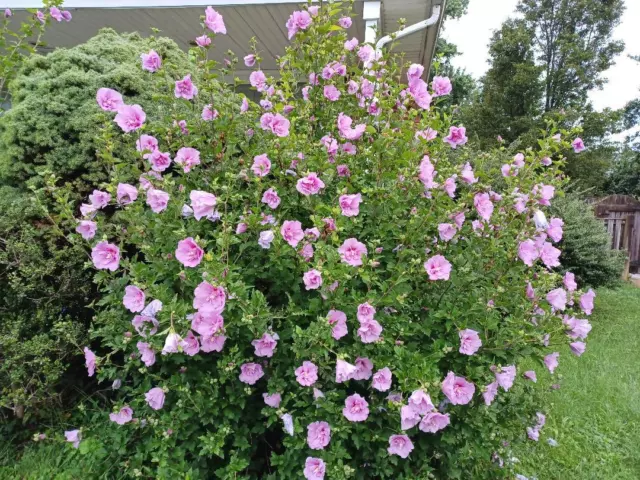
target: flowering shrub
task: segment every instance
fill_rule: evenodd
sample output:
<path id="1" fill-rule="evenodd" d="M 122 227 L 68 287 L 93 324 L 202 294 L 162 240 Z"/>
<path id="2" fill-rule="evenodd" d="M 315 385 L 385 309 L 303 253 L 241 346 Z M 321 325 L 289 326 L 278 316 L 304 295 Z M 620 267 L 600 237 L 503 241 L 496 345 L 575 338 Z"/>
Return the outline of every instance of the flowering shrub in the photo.
<path id="1" fill-rule="evenodd" d="M 493 478 L 510 474 L 502 459 L 509 440 L 545 434 L 529 393 L 539 371 L 520 372 L 519 361 L 534 357 L 553 374 L 559 363 L 558 345 L 569 343 L 576 356 L 583 353 L 590 322 L 575 317 L 592 313 L 594 292 L 580 292 L 572 276 L 554 273 L 560 252 L 554 245 L 562 236 L 562 220 L 543 214 L 560 190 L 561 150 L 573 139 L 551 127 L 538 152 L 518 155 L 502 169 L 488 169 L 488 158 L 465 155 L 466 130 L 436 105 L 452 90 L 445 77 L 430 85 L 422 80 L 422 65 L 402 66 L 399 58 L 347 37 L 348 13 L 335 3 L 293 12 L 286 26 L 293 43 L 280 60 L 280 79 L 268 78 L 260 69 L 260 53 L 255 46 L 243 61 L 254 68 L 249 81 L 262 95 L 259 106 L 229 94 L 212 104 L 213 63 L 206 58 L 217 34 L 226 34 L 224 19 L 210 6 L 206 11 L 191 76 L 178 77 L 158 97 L 167 103 L 154 117 L 116 91 L 98 90 L 96 107 L 110 112 L 121 132 L 115 135 L 105 128 L 106 144 L 122 142 L 128 154 L 111 158 L 111 181 L 97 188 L 81 206 L 76 232 L 86 240 L 102 293 L 94 326 L 95 348 L 85 347 L 87 371 L 116 388 L 111 413 L 103 412 L 98 423 L 65 431 L 67 440 L 80 449 L 98 445 L 129 454 L 120 467 L 130 474 L 160 478 L 182 475 L 223 478 Z M 164 63 L 154 52 L 145 52 L 140 67 L 159 75 Z M 489 181 L 503 173 L 505 189 L 495 191 Z M 235 59 L 230 57 L 222 72 L 232 75 Z"/>

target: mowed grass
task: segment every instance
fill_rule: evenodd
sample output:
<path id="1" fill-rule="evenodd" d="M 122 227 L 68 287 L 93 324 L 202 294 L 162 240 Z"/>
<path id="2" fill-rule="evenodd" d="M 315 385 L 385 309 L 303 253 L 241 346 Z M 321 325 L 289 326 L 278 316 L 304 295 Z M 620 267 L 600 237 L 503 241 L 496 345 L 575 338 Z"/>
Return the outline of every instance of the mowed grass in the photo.
<path id="1" fill-rule="evenodd" d="M 561 388 L 548 394 L 549 402 L 546 407 L 547 421 L 538 443 L 529 441 L 514 453 L 520 461 L 516 471 L 530 478 L 536 477 L 540 480 L 554 479 L 607 480 L 611 479 L 640 480 L 640 289 L 627 286 L 614 290 L 601 289 L 597 293 L 596 308 L 590 320 L 594 325 L 587 342 L 587 350 L 580 359 L 572 355 L 568 349 L 562 351 L 556 377 L 551 379 L 548 374 L 538 374 L 542 388 L 550 388 L 552 383 L 560 384 Z M 555 448 L 546 442 L 550 437 L 559 443 Z"/>

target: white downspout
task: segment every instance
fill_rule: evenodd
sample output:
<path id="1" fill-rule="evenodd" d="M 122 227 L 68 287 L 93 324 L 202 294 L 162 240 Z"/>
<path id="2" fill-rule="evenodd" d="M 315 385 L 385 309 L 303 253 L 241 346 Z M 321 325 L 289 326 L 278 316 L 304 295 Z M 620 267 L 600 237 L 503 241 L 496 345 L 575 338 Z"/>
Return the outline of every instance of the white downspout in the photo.
<path id="1" fill-rule="evenodd" d="M 440 17 L 441 11 L 441 6 L 438 5 L 433 8 L 431 17 L 425 20 L 407 27 L 392 34 L 382 37 L 376 44 L 376 51 L 381 52 L 382 48 L 393 40 L 396 40 L 425 29 L 437 23 Z"/>

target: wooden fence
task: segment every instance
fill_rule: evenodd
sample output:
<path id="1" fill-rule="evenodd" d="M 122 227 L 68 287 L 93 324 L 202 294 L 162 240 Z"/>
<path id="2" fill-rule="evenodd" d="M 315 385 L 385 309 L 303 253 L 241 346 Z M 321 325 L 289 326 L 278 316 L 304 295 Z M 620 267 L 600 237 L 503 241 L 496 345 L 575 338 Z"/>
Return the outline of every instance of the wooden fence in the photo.
<path id="1" fill-rule="evenodd" d="M 602 219 L 611 237 L 611 248 L 617 250 L 626 250 L 628 254 L 629 267 L 633 271 L 640 269 L 640 202 L 632 197 L 623 195 L 613 195 L 599 199 L 593 200 L 594 210 L 597 217 Z"/>

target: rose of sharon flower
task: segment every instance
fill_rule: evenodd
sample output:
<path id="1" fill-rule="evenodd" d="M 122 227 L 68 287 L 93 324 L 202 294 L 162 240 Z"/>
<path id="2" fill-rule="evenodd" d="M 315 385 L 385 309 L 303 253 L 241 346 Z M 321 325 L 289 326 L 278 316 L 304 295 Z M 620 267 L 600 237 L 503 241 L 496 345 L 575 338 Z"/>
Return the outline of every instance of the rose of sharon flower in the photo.
<path id="1" fill-rule="evenodd" d="M 111 413 L 109 416 L 110 420 L 120 425 L 124 425 L 132 420 L 133 410 L 128 406 L 124 406 L 116 413 Z"/>
<path id="2" fill-rule="evenodd" d="M 268 230 L 260 232 L 259 236 L 258 243 L 263 249 L 269 249 L 272 241 L 274 240 L 275 236 L 272 230 Z"/>
<path id="3" fill-rule="evenodd" d="M 480 194 L 476 194 L 474 198 L 474 204 L 479 215 L 483 219 L 488 222 L 490 219 L 494 209 L 494 206 L 490 199 L 489 195 L 485 193 Z"/>
<path id="4" fill-rule="evenodd" d="M 76 228 L 76 232 L 80 234 L 85 240 L 89 240 L 93 238 L 96 234 L 97 226 L 96 222 L 85 220 L 81 220 Z"/>
<path id="5" fill-rule="evenodd" d="M 225 34 L 227 33 L 225 25 L 223 20 L 223 16 L 216 11 L 216 10 L 209 6 L 205 11 L 205 20 L 204 22 L 208 29 L 215 33 Z"/>
<path id="6" fill-rule="evenodd" d="M 525 264 L 529 266 L 533 266 L 533 262 L 539 257 L 539 251 L 536 246 L 534 241 L 529 239 L 522 242 L 520 242 L 518 249 L 518 256 Z"/>
<path id="7" fill-rule="evenodd" d="M 567 299 L 567 295 L 565 290 L 561 288 L 558 288 L 553 290 L 548 293 L 546 298 L 550 305 L 557 310 L 561 310 L 561 311 L 565 310 L 566 306 Z"/>
<path id="8" fill-rule="evenodd" d="M 176 259 L 186 267 L 195 267 L 199 265 L 204 255 L 204 251 L 195 241 L 191 236 L 179 242 L 175 254 Z"/>
<path id="9" fill-rule="evenodd" d="M 271 188 L 265 191 L 262 197 L 262 203 L 266 204 L 272 209 L 276 209 L 279 205 L 281 201 L 275 189 Z"/>
<path id="10" fill-rule="evenodd" d="M 305 290 L 311 290 L 320 288 L 322 284 L 322 279 L 321 272 L 315 269 L 313 269 L 308 271 L 303 274 L 303 279 L 305 286 Z"/>
<path id="11" fill-rule="evenodd" d="M 132 185 L 123 183 L 119 183 L 117 187 L 116 197 L 119 204 L 123 205 L 127 205 L 132 203 L 136 200 L 138 196 L 138 192 L 137 188 Z"/>
<path id="12" fill-rule="evenodd" d="M 201 350 L 206 353 L 213 352 L 213 351 L 217 352 L 221 352 L 224 346 L 227 337 L 223 335 L 216 335 L 209 337 L 201 337 Z"/>
<path id="13" fill-rule="evenodd" d="M 580 298 L 580 307 L 586 315 L 591 315 L 594 307 L 594 303 L 593 302 L 596 295 L 592 289 L 589 289 L 587 293 L 583 294 Z"/>
<path id="14" fill-rule="evenodd" d="M 558 352 L 554 352 L 554 353 L 549 354 L 544 357 L 544 362 L 551 374 L 553 374 L 559 363 L 558 359 L 560 354 Z"/>
<path id="15" fill-rule="evenodd" d="M 460 177 L 465 183 L 469 184 L 473 184 L 478 182 L 478 180 L 475 176 L 472 168 L 469 162 L 468 162 L 462 167 Z"/>
<path id="16" fill-rule="evenodd" d="M 368 321 L 373 320 L 376 312 L 375 308 L 367 302 L 359 305 L 357 309 L 357 317 L 360 322 L 364 322 Z"/>
<path id="17" fill-rule="evenodd" d="M 583 141 L 582 139 L 578 137 L 572 142 L 572 146 L 574 150 L 575 153 L 579 153 L 585 150 L 585 146 Z"/>
<path id="18" fill-rule="evenodd" d="M 251 169 L 255 175 L 259 177 L 263 177 L 269 174 L 271 167 L 271 163 L 269 159 L 266 154 L 262 154 L 254 157 L 254 161 Z"/>
<path id="19" fill-rule="evenodd" d="M 332 333 L 332 337 L 337 340 L 345 336 L 348 332 L 347 324 L 346 322 L 347 318 L 344 312 L 337 310 L 330 310 L 328 313 L 328 323 L 333 326 Z"/>
<path id="20" fill-rule="evenodd" d="M 212 41 L 211 40 L 211 39 L 208 35 L 204 34 L 204 35 L 196 37 L 195 40 L 197 45 L 201 47 L 206 47 L 210 45 Z"/>
<path id="21" fill-rule="evenodd" d="M 119 108 L 124 105 L 123 97 L 120 93 L 112 89 L 106 88 L 100 88 L 97 92 L 96 96 L 96 100 L 100 108 L 106 111 L 118 111 Z"/>
<path id="22" fill-rule="evenodd" d="M 442 384 L 442 391 L 453 405 L 464 405 L 470 402 L 475 392 L 475 387 L 472 383 L 467 381 L 465 378 L 456 376 L 453 372 L 449 372 Z"/>
<path id="23" fill-rule="evenodd" d="M 182 147 L 177 152 L 174 160 L 176 164 L 183 166 L 183 172 L 188 173 L 195 166 L 201 164 L 200 157 L 200 153 L 197 149 L 189 147 Z"/>
<path id="24" fill-rule="evenodd" d="M 265 393 L 263 393 L 263 397 L 265 404 L 273 408 L 278 408 L 280 405 L 282 399 L 280 393 L 271 394 Z"/>
<path id="25" fill-rule="evenodd" d="M 401 406 L 401 430 L 408 430 L 412 428 L 420 422 L 421 418 L 420 414 L 413 408 L 409 405 Z"/>
<path id="26" fill-rule="evenodd" d="M 383 329 L 381 325 L 376 320 L 372 319 L 371 320 L 367 320 L 361 323 L 359 328 L 357 332 L 360 338 L 363 343 L 372 343 L 378 341 Z"/>
<path id="27" fill-rule="evenodd" d="M 472 355 L 476 353 L 482 344 L 481 340 L 479 336 L 478 332 L 471 329 L 466 329 L 459 332 L 460 344 L 460 353 L 467 355 Z"/>
<path id="28" fill-rule="evenodd" d="M 392 455 L 397 455 L 404 459 L 406 459 L 414 448 L 413 444 L 410 439 L 407 435 L 391 435 L 389 438 L 389 442 L 388 453 Z"/>
<path id="29" fill-rule="evenodd" d="M 137 342 L 136 346 L 141 357 L 141 361 L 148 367 L 152 366 L 155 363 L 156 359 L 155 353 L 151 347 L 149 343 L 143 342 Z"/>
<path id="30" fill-rule="evenodd" d="M 516 376 L 516 368 L 513 364 L 509 366 L 503 367 L 499 370 L 501 371 L 496 371 L 495 375 L 498 385 L 507 391 L 512 387 Z"/>
<path id="31" fill-rule="evenodd" d="M 457 231 L 453 224 L 447 223 L 443 223 L 438 225 L 438 230 L 441 240 L 446 241 L 450 241 L 455 235 Z"/>
<path id="32" fill-rule="evenodd" d="M 165 394 L 162 388 L 156 387 L 149 390 L 145 395 L 145 399 L 148 404 L 151 408 L 155 410 L 159 410 L 163 407 L 165 399 Z"/>
<path id="33" fill-rule="evenodd" d="M 285 137 L 289 135 L 290 121 L 285 117 L 279 114 L 274 114 L 267 112 L 261 116 L 260 122 L 262 130 L 271 130 L 276 136 L 281 137 Z"/>
<path id="34" fill-rule="evenodd" d="M 119 248 L 115 245 L 101 240 L 92 250 L 92 259 L 94 266 L 98 269 L 106 269 L 112 271 L 117 270 L 119 266 L 120 254 Z"/>
<path id="35" fill-rule="evenodd" d="M 346 419 L 352 422 L 359 422 L 364 421 L 368 418 L 369 412 L 368 404 L 366 400 L 358 394 L 354 394 L 346 398 L 345 405 L 342 412 Z"/>
<path id="36" fill-rule="evenodd" d="M 352 266 L 360 266 L 363 264 L 362 257 L 367 255 L 367 249 L 365 245 L 354 238 L 348 238 L 338 249 L 338 253 L 340 254 L 342 262 Z"/>
<path id="37" fill-rule="evenodd" d="M 288 39 L 290 40 L 301 30 L 305 30 L 311 25 L 312 21 L 310 14 L 306 11 L 294 11 L 290 16 L 286 24 L 288 32 Z"/>
<path id="38" fill-rule="evenodd" d="M 114 120 L 122 130 L 126 133 L 139 129 L 144 123 L 146 119 L 146 114 L 139 105 L 123 105 L 118 106 L 117 113 Z"/>
<path id="39" fill-rule="evenodd" d="M 414 411 L 420 415 L 423 415 L 435 409 L 430 397 L 427 393 L 420 389 L 413 392 L 410 397 L 408 401 L 408 406 Z"/>
<path id="40" fill-rule="evenodd" d="M 77 449 L 81 440 L 81 431 L 76 429 L 76 430 L 65 431 L 64 433 L 66 441 L 72 443 L 73 447 Z"/>
<path id="41" fill-rule="evenodd" d="M 574 274 L 570 272 L 566 272 L 565 277 L 564 275 L 563 283 L 565 287 L 569 292 L 574 292 L 577 288 L 577 284 L 575 281 L 575 276 Z"/>
<path id="42" fill-rule="evenodd" d="M 94 375 L 96 363 L 96 357 L 94 353 L 88 348 L 86 347 L 85 346 L 83 351 L 85 356 L 85 364 L 88 372 L 88 376 L 91 377 Z"/>
<path id="43" fill-rule="evenodd" d="M 391 370 L 387 367 L 386 367 L 373 374 L 372 387 L 373 388 L 379 391 L 387 391 L 390 389 L 392 382 L 392 374 Z"/>
<path id="44" fill-rule="evenodd" d="M 268 333 L 264 333 L 260 339 L 254 340 L 251 343 L 255 350 L 255 355 L 259 357 L 272 357 L 275 349 L 277 345 L 277 338 Z"/>
<path id="45" fill-rule="evenodd" d="M 336 375 L 335 379 L 336 383 L 342 383 L 348 380 L 350 380 L 357 369 L 354 365 L 350 364 L 342 359 L 338 359 L 336 365 Z"/>
<path id="46" fill-rule="evenodd" d="M 216 195 L 207 192 L 196 190 L 192 190 L 190 193 L 191 206 L 194 214 L 194 218 L 197 220 L 211 216 L 214 212 L 214 208 L 217 202 Z"/>
<path id="47" fill-rule="evenodd" d="M 299 179 L 296 185 L 296 190 L 305 196 L 315 195 L 325 186 L 324 182 L 319 178 L 315 172 L 311 172 L 305 177 Z"/>
<path id="48" fill-rule="evenodd" d="M 583 342 L 578 342 L 573 342 L 569 344 L 572 353 L 578 357 L 582 355 L 586 349 L 586 344 Z"/>
<path id="49" fill-rule="evenodd" d="M 340 196 L 339 200 L 339 204 L 342 211 L 342 215 L 349 217 L 357 216 L 359 213 L 359 205 L 362 201 L 361 194 L 357 194 L 345 195 Z"/>
<path id="50" fill-rule="evenodd" d="M 283 222 L 281 229 L 282 236 L 287 243 L 291 246 L 295 248 L 298 244 L 304 237 L 304 233 L 302 229 L 300 221 L 287 221 L 289 220 Z"/>
<path id="51" fill-rule="evenodd" d="M 352 379 L 357 380 L 368 380 L 372 375 L 373 363 L 368 358 L 364 358 L 358 357 L 355 362 L 356 370 L 352 375 Z"/>
<path id="52" fill-rule="evenodd" d="M 174 93 L 176 98 L 183 98 L 187 100 L 193 99 L 198 93 L 198 89 L 193 83 L 191 79 L 191 75 L 189 74 L 179 81 L 178 79 L 175 83 Z"/>
<path id="53" fill-rule="evenodd" d="M 450 132 L 448 136 L 444 138 L 444 141 L 448 143 L 454 150 L 459 146 L 463 145 L 467 143 L 468 139 L 466 135 L 466 127 L 460 127 L 450 126 Z"/>
<path id="54" fill-rule="evenodd" d="M 125 294 L 123 298 L 123 304 L 129 311 L 134 312 L 140 312 L 144 309 L 145 301 L 145 293 L 139 288 L 130 284 L 129 286 L 125 287 Z"/>
<path id="55" fill-rule="evenodd" d="M 239 377 L 240 381 L 249 385 L 254 385 L 259 379 L 263 377 L 264 373 L 261 365 L 254 363 L 246 363 L 241 366 L 241 373 Z"/>
<path id="56" fill-rule="evenodd" d="M 485 405 L 490 406 L 493 402 L 498 392 L 498 388 L 499 386 L 497 381 L 495 381 L 485 387 L 485 391 L 482 393 Z"/>
<path id="57" fill-rule="evenodd" d="M 326 466 L 324 461 L 320 458 L 308 457 L 305 462 L 305 467 L 303 473 L 306 480 L 323 480 L 325 477 Z"/>
<path id="58" fill-rule="evenodd" d="M 531 370 L 524 372 L 523 377 L 528 380 L 533 381 L 531 382 L 537 383 L 537 376 L 535 371 Z"/>
<path id="59" fill-rule="evenodd" d="M 328 423 L 323 421 L 317 421 L 309 424 L 307 428 L 308 432 L 307 437 L 307 441 L 309 448 L 318 450 L 323 449 L 329 444 L 331 436 L 331 429 Z"/>
<path id="60" fill-rule="evenodd" d="M 435 76 L 433 80 L 432 85 L 435 97 L 447 95 L 452 92 L 452 85 L 450 79 L 447 77 Z"/>
<path id="61" fill-rule="evenodd" d="M 304 361 L 302 365 L 295 370 L 296 379 L 300 385 L 305 386 L 311 386 L 317 381 L 318 377 L 318 370 L 317 366 L 313 363 L 309 361 Z"/>
<path id="62" fill-rule="evenodd" d="M 169 194 L 161 190 L 151 188 L 147 191 L 146 198 L 146 202 L 151 208 L 154 213 L 159 213 L 163 211 L 167 208 L 168 202 L 170 198 Z"/>
<path id="63" fill-rule="evenodd" d="M 157 52 L 151 49 L 148 53 L 141 54 L 142 69 L 153 73 L 160 69 L 162 65 L 162 61 L 161 58 Z"/>
<path id="64" fill-rule="evenodd" d="M 215 286 L 203 280 L 194 291 L 193 308 L 203 312 L 211 312 L 220 313 L 224 310 L 226 302 L 226 294 L 223 287 Z"/>
<path id="65" fill-rule="evenodd" d="M 224 327 L 224 319 L 219 313 L 213 312 L 202 312 L 200 311 L 193 315 L 191 325 L 192 330 L 193 330 L 204 337 L 210 337 L 222 330 Z"/>
<path id="66" fill-rule="evenodd" d="M 450 418 L 449 414 L 444 414 L 437 412 L 428 412 L 423 418 L 419 425 L 419 429 L 424 432 L 429 433 L 435 433 L 443 429 L 450 424 Z"/>
<path id="67" fill-rule="evenodd" d="M 435 255 L 429 259 L 424 263 L 424 267 L 429 276 L 429 279 L 434 281 L 439 280 L 449 280 L 452 267 L 445 257 L 441 255 Z"/>
<path id="68" fill-rule="evenodd" d="M 200 351 L 200 347 L 198 339 L 190 329 L 185 337 L 185 338 L 181 340 L 179 345 L 184 353 L 190 356 L 195 356 Z"/>

